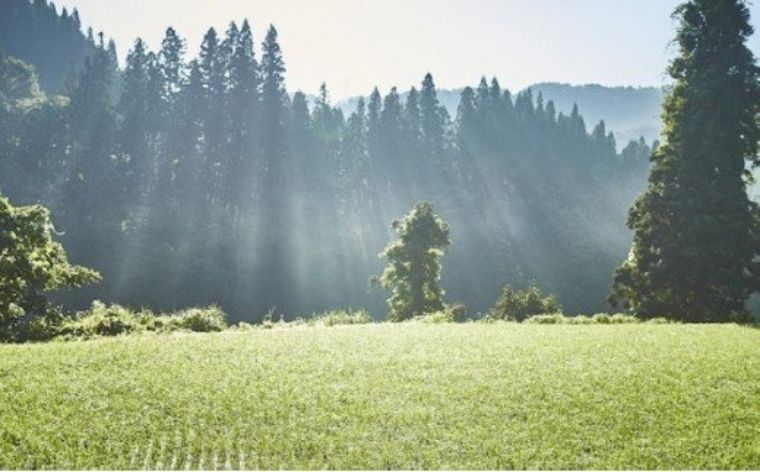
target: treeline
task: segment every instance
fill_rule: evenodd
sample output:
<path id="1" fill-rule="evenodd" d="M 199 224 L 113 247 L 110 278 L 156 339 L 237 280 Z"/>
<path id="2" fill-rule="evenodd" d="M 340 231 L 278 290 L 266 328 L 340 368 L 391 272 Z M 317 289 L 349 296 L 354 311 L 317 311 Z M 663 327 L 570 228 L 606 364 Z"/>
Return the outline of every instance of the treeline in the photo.
<path id="1" fill-rule="evenodd" d="M 438 100 L 433 77 L 429 74 L 402 99 L 396 87 L 383 95 L 376 89 L 347 116 L 331 104 L 326 86 L 312 104 L 302 92 L 288 93 L 285 86 L 285 66 L 274 27 L 270 27 L 258 54 L 249 22 L 232 23 L 223 35 L 209 28 L 198 56 L 188 61 L 184 40 L 170 27 L 156 52 L 137 39 L 120 71 L 113 46 L 100 35 L 67 97 L 47 100 L 41 92 L 29 92 L 35 100 L 6 99 L 4 117 L 0 126 L 0 190 L 18 204 L 40 202 L 52 209 L 56 226 L 72 260 L 102 272 L 104 282 L 66 301 L 81 306 L 93 297 L 160 309 L 218 303 L 236 318 L 254 319 L 271 308 L 284 313 L 304 313 L 339 306 L 366 306 L 383 311 L 383 294 L 368 287 L 368 279 L 383 268 L 378 256 L 391 234 L 387 224 L 418 200 L 431 201 L 450 224 L 454 238 L 443 277 L 448 299 L 462 301 L 475 311 L 491 306 L 504 282 L 526 287 L 532 279 L 556 295 L 568 312 L 603 309 L 613 269 L 625 256 L 630 237 L 624 226 L 625 211 L 643 187 L 651 148 L 642 140 L 629 143 L 620 154 L 602 121 L 589 132 L 577 107 L 568 115 L 556 112 L 553 102 L 528 90 L 513 96 L 494 79 L 463 90 L 456 116 L 450 116 Z M 33 82 L 32 73 L 7 56 L 2 62 L 2 74 L 18 74 Z"/>

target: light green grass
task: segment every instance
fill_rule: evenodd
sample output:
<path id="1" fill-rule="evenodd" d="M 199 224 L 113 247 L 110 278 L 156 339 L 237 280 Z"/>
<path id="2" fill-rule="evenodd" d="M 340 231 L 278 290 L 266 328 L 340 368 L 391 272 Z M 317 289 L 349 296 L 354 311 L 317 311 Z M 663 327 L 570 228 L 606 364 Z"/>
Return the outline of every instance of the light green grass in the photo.
<path id="1" fill-rule="evenodd" d="M 0 468 L 369 468 L 498 468 L 616 469 L 621 468 L 760 468 L 760 329 L 727 325 L 590 325 L 586 326 L 494 324 L 433 325 L 410 323 L 354 326 L 285 328 L 269 330 L 118 338 L 84 342 L 0 347 Z"/>

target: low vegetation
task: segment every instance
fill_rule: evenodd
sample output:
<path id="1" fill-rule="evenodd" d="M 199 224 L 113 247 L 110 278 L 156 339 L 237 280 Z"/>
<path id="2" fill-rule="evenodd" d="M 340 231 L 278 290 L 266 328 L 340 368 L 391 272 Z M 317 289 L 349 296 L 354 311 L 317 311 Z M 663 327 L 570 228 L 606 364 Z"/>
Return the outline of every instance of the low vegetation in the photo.
<path id="1" fill-rule="evenodd" d="M 203 334 L 184 333 L 107 338 L 81 343 L 0 345 L 0 468 L 113 469 L 237 468 L 258 469 L 755 469 L 760 463 L 757 436 L 760 414 L 758 363 L 760 356 L 760 330 L 734 325 L 640 324 L 556 326 L 510 323 L 430 324 L 406 322 L 296 329 L 259 329 Z"/>
<path id="2" fill-rule="evenodd" d="M 557 313 L 561 312 L 561 308 L 553 295 L 546 294 L 532 282 L 526 290 L 515 290 L 512 286 L 508 284 L 504 286 L 501 293 L 494 306 L 488 314 L 489 318 L 501 320 L 516 321 L 522 321 L 531 316 L 536 315 Z"/>

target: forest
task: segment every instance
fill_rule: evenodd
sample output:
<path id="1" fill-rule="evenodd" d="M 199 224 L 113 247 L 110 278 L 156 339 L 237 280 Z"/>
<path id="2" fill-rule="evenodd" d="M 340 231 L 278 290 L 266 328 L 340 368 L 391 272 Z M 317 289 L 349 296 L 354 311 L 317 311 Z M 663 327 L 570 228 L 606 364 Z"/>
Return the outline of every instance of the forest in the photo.
<path id="1" fill-rule="evenodd" d="M 383 22 L 359 21 L 367 14 L 397 14 L 388 1 L 293 0 L 269 17 L 257 8 L 283 5 L 268 0 L 152 2 L 150 18 L 118 14 L 142 3 L 127 0 L 61 0 L 99 13 L 115 35 L 121 22 L 142 38 L 120 47 L 105 33 L 85 27 L 78 10 L 57 7 L 48 0 L 0 0 L 0 470 L 751 470 L 760 469 L 760 309 L 760 191 L 760 79 L 750 0 L 685 0 L 664 9 L 661 1 L 447 0 L 404 2 L 405 50 L 413 39 L 428 48 L 402 76 L 403 61 L 360 72 L 340 31 L 358 54 L 381 51 L 400 56 Z M 472 71 L 447 41 L 462 42 L 495 71 L 543 71 L 518 90 L 515 78 L 486 75 L 463 88 L 440 63 L 456 58 L 456 69 Z M 304 50 L 330 66 L 316 69 L 315 94 L 285 84 L 304 83 L 297 55 Z M 323 81 L 332 72 L 360 75 L 363 96 Z M 625 76 L 623 86 L 559 81 L 565 67 L 577 78 Z M 344 58 L 308 33 L 334 32 Z M 502 40 L 527 56 L 483 54 Z M 290 25 L 281 38 L 275 25 L 257 24 L 253 13 Z M 662 73 L 663 82 L 647 85 L 638 66 Z M 668 19 L 669 58 L 657 57 Z M 197 52 L 179 27 L 202 33 Z M 192 9 L 204 23 L 184 22 Z M 562 63 L 567 45 L 578 53 Z M 556 42 L 571 25 L 566 46 Z M 436 3 L 435 22 L 424 7 Z"/>
<path id="2" fill-rule="evenodd" d="M 558 112 L 552 99 L 528 89 L 512 94 L 495 77 L 462 89 L 455 114 L 449 114 L 439 100 L 433 76 L 427 73 L 411 90 L 369 90 L 346 115 L 331 100 L 326 84 L 315 98 L 285 88 L 286 66 L 275 26 L 254 30 L 248 19 L 230 23 L 226 31 L 207 30 L 199 52 L 187 51 L 184 37 L 168 26 L 159 50 L 152 51 L 137 38 L 120 68 L 114 43 L 102 33 L 82 32 L 78 12 L 58 11 L 44 0 L 9 0 L 0 4 L 2 115 L 0 126 L 0 191 L 15 204 L 40 203 L 50 209 L 56 233 L 73 261 L 101 272 L 103 281 L 76 292 L 56 294 L 53 299 L 77 309 L 96 299 L 164 310 L 217 303 L 236 320 L 258 321 L 270 308 L 286 317 L 338 307 L 367 307 L 382 318 L 385 294 L 368 282 L 384 268 L 379 254 L 392 235 L 390 224 L 418 201 L 428 201 L 451 226 L 452 241 L 442 274 L 447 301 L 463 303 L 474 313 L 491 307 L 505 282 L 522 288 L 534 283 L 554 294 L 567 313 L 604 311 L 614 268 L 625 259 L 632 237 L 625 224 L 627 210 L 645 187 L 650 155 L 655 144 L 640 139 L 618 144 L 603 122 L 587 124 L 577 106 L 568 113 Z M 41 43 L 55 48 L 41 56 Z"/>

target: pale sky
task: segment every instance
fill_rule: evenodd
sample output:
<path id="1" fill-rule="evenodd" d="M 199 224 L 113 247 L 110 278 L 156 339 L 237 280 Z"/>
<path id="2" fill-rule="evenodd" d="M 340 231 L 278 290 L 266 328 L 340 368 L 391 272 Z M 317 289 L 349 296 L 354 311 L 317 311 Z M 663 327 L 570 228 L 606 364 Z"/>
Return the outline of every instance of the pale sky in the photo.
<path id="1" fill-rule="evenodd" d="M 675 48 L 670 45 L 676 24 L 669 16 L 679 0 L 56 0 L 58 7 L 78 7 L 84 26 L 103 31 L 116 41 L 121 61 L 138 35 L 156 50 L 167 26 L 173 26 L 188 42 L 188 55 L 195 56 L 205 30 L 211 26 L 223 33 L 230 21 L 248 18 L 253 27 L 257 54 L 269 23 L 276 25 L 286 64 L 288 90 L 316 93 L 321 82 L 326 81 L 333 99 L 369 94 L 375 85 L 385 93 L 393 84 L 404 90 L 419 83 L 427 71 L 432 73 L 439 88 L 452 88 L 476 84 L 481 76 L 497 76 L 502 84 L 515 91 L 536 82 L 598 83 L 606 85 L 661 85 L 667 81 L 663 71 Z M 760 31 L 760 1 L 750 6 L 755 29 Z M 749 46 L 760 56 L 760 33 L 754 34 Z"/>

